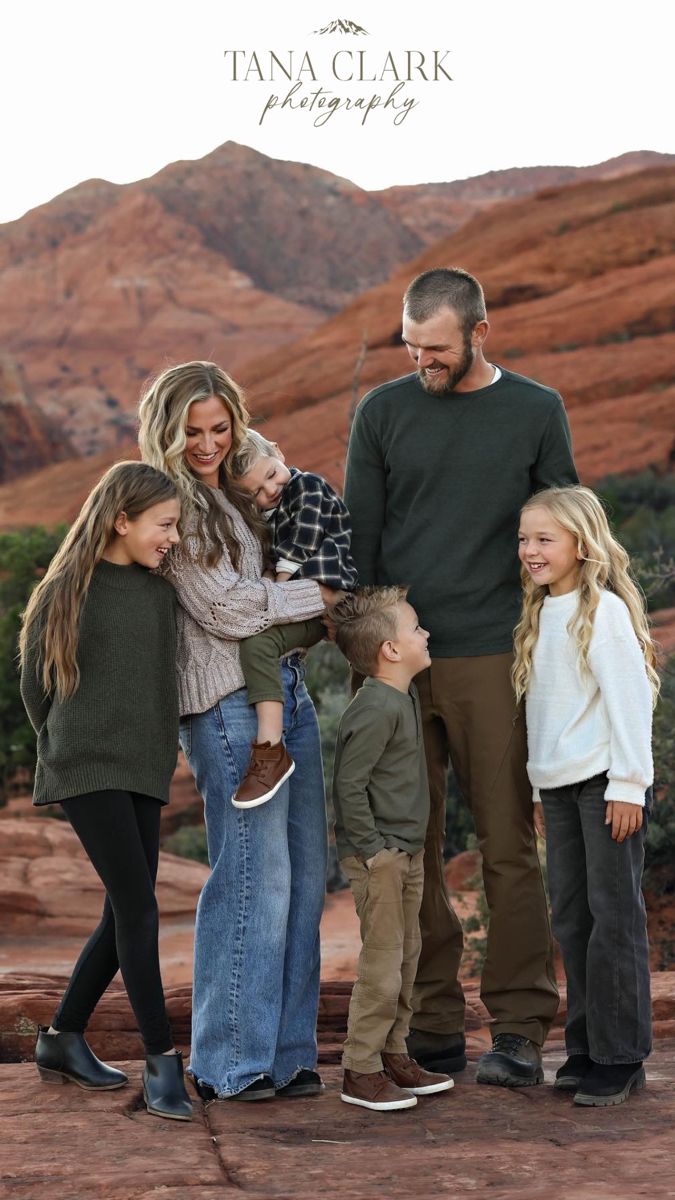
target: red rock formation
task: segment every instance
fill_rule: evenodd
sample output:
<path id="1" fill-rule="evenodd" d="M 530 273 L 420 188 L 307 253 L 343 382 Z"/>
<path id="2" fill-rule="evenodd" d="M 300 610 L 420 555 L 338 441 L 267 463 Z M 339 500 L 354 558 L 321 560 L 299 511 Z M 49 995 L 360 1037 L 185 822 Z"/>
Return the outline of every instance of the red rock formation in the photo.
<path id="1" fill-rule="evenodd" d="M 50 420 L 38 407 L 27 393 L 17 364 L 7 354 L 0 354 L 0 427 L 2 434 L 0 441 L 0 482 L 11 480 L 54 462 L 72 457 L 74 449 L 58 425 Z"/>
<path id="2" fill-rule="evenodd" d="M 341 1074 L 337 1066 L 323 1069 L 327 1092 L 310 1100 L 275 1100 L 254 1105 L 223 1102 L 197 1108 L 195 1120 L 188 1125 L 162 1121 L 146 1114 L 141 1093 L 141 1061 L 119 1063 L 129 1073 L 129 1085 L 118 1091 L 91 1094 L 74 1087 L 56 1088 L 42 1084 L 32 1064 L 5 1066 L 0 1073 L 1 1132 L 5 1134 L 0 1186 L 11 1200 L 40 1200 L 48 1195 L 63 1200 L 157 1200 L 168 1195 L 181 1200 L 228 1200 L 236 1193 L 250 1200 L 304 1200 L 321 1196 L 342 1200 L 435 1200 L 440 1196 L 492 1197 L 496 1200 L 549 1200 L 574 1196 L 586 1200 L 631 1200 L 643 1196 L 664 1200 L 672 1194 L 672 1129 L 675 1111 L 672 1083 L 675 1056 L 672 1043 L 659 1043 L 647 1066 L 648 1088 L 619 1108 L 583 1110 L 549 1086 L 562 1057 L 560 1050 L 545 1054 L 546 1086 L 513 1090 L 475 1086 L 475 1066 L 457 1076 L 453 1091 L 420 1098 L 416 1107 L 403 1113 L 376 1113 L 343 1104 L 339 1099 Z"/>
<path id="3" fill-rule="evenodd" d="M 629 152 L 601 163 L 586 167 L 554 166 L 515 168 L 493 171 L 463 180 L 404 186 L 394 186 L 375 194 L 428 244 L 450 235 L 471 217 L 495 204 L 549 188 L 557 188 L 584 180 L 617 178 L 646 168 L 675 164 L 675 156 L 648 151 Z"/>
<path id="4" fill-rule="evenodd" d="M 4 935 L 88 934 L 94 926 L 102 908 L 102 885 L 87 859 L 75 834 L 67 822 L 46 816 L 10 817 L 0 822 L 0 912 Z M 161 912 L 165 917 L 192 920 L 199 893 L 209 870 L 200 864 L 168 854 L 161 854 L 157 892 Z"/>
<path id="5" fill-rule="evenodd" d="M 142 379 L 166 362 L 197 357 L 215 358 L 256 385 L 254 401 L 263 412 L 273 397 L 275 413 L 329 397 L 338 408 L 325 424 L 317 446 L 302 436 L 336 480 L 342 467 L 332 430 L 343 432 L 355 365 L 364 334 L 370 347 L 356 389 L 406 365 L 391 351 L 401 287 L 419 261 L 394 278 L 394 287 L 366 295 L 313 339 L 320 310 L 331 312 L 390 275 L 428 240 L 432 210 L 437 232 L 447 233 L 448 194 L 457 221 L 487 204 L 493 206 L 456 241 L 433 247 L 431 262 L 458 257 L 485 278 L 492 308 L 522 301 L 524 326 L 530 328 L 532 301 L 598 275 L 598 302 L 610 326 L 596 337 L 636 339 L 652 328 L 669 329 L 665 297 L 654 312 L 649 305 L 650 285 L 636 314 L 622 297 L 627 319 L 618 329 L 612 319 L 614 296 L 601 290 L 605 272 L 614 265 L 635 266 L 667 251 L 672 213 L 651 198 L 630 199 L 634 176 L 619 175 L 659 156 L 633 155 L 591 168 L 542 168 L 497 173 L 451 184 L 368 194 L 349 182 L 304 164 L 280 162 L 230 142 L 198 162 L 174 163 L 150 179 L 121 187 L 98 180 L 88 181 L 0 229 L 0 337 L 25 375 L 28 392 L 51 428 L 79 454 L 122 453 L 135 431 L 135 408 Z M 576 300 L 571 295 L 562 308 L 543 309 L 531 328 L 537 344 L 556 356 L 542 368 L 554 382 L 560 373 L 561 347 L 587 345 L 594 323 L 567 327 L 567 317 Z M 514 311 L 509 340 L 491 344 L 526 370 L 532 349 L 523 341 L 521 314 Z M 589 193 L 558 186 L 572 178 L 592 178 L 609 175 L 612 193 L 598 193 L 603 210 L 593 211 Z M 494 224 L 502 199 L 553 180 L 542 202 L 529 199 Z M 640 274 L 628 281 L 628 299 L 644 295 Z M 17 457 L 28 469 L 44 460 L 37 448 L 34 459 Z M 414 230 L 416 194 L 419 198 L 421 235 Z M 635 463 L 647 461 L 653 447 L 647 443 Z M 289 341 L 296 370 L 287 370 Z M 642 404 L 644 391 L 636 385 L 632 390 Z M 283 365 L 283 383 L 277 383 L 277 365 Z M 658 372 L 646 386 L 663 382 Z M 323 356 L 315 370 L 315 347 Z"/>

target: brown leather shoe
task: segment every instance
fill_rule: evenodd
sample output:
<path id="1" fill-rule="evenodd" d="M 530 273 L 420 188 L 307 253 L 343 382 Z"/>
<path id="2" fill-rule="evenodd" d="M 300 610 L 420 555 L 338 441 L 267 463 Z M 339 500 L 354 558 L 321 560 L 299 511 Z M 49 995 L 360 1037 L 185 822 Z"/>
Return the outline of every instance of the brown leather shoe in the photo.
<path id="1" fill-rule="evenodd" d="M 361 1073 L 345 1069 L 341 1097 L 344 1102 L 377 1111 L 385 1111 L 413 1107 L 417 1102 L 416 1097 L 398 1087 L 384 1071 L 369 1073 Z"/>
<path id="2" fill-rule="evenodd" d="M 454 1087 L 454 1080 L 448 1075 L 428 1071 L 423 1068 L 413 1059 L 406 1054 L 397 1054 L 382 1052 L 382 1059 L 386 1073 L 398 1087 L 416 1095 L 424 1095 L 449 1090 Z"/>
<path id="3" fill-rule="evenodd" d="M 269 742 L 259 743 L 253 742 L 250 761 L 247 770 L 231 800 L 235 807 L 244 809 L 259 806 L 273 797 L 285 781 L 295 771 L 295 765 L 282 741 L 273 745 Z"/>

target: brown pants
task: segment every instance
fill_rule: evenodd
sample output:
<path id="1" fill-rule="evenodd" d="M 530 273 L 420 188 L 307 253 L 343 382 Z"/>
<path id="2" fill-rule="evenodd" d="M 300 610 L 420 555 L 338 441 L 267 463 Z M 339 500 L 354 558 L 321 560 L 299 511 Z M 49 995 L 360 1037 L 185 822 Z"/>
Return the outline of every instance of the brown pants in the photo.
<path id="1" fill-rule="evenodd" d="M 422 710 L 431 802 L 431 812 L 424 854 L 424 891 L 420 915 L 422 947 L 413 994 L 413 1027 L 426 1032 L 451 1033 L 464 1029 L 464 999 L 458 975 L 463 946 L 462 926 L 449 903 L 443 868 L 447 771 L 450 761 L 460 789 L 472 813 L 483 862 L 483 876 L 490 917 L 486 955 L 481 984 L 481 997 L 493 1020 L 492 1032 L 516 1032 L 542 1045 L 559 1003 L 553 968 L 550 925 L 532 823 L 532 791 L 526 772 L 526 736 L 524 714 L 516 705 L 509 674 L 512 658 L 511 654 L 433 660 L 430 668 L 416 678 Z"/>
<path id="2" fill-rule="evenodd" d="M 381 1052 L 405 1053 L 411 1013 L 411 996 L 420 948 L 419 911 L 423 887 L 423 850 L 412 856 L 399 849 L 383 849 L 375 857 L 369 869 L 354 856 L 342 860 L 341 865 L 350 882 L 361 927 L 362 948 L 349 1008 L 347 1039 L 344 1044 L 342 1064 L 345 1069 L 368 1073 L 382 1070 Z"/>

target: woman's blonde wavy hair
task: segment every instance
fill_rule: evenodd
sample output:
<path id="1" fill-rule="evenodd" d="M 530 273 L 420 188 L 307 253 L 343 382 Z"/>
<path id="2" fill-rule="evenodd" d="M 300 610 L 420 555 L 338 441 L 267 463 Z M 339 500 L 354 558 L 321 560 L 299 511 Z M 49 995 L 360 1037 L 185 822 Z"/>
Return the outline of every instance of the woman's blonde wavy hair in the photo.
<path id="1" fill-rule="evenodd" d="M 34 589 L 23 614 L 19 644 L 20 660 L 23 665 L 35 635 L 38 640 L 37 671 L 46 695 L 56 694 L 60 700 L 72 696 L 79 686 L 80 674 L 77 659 L 81 609 L 96 565 L 115 535 L 115 522 L 122 512 L 132 522 L 153 506 L 179 497 L 176 485 L 166 474 L 144 463 L 129 461 L 116 464 L 107 471 L 89 495 L 82 509 L 50 563 L 44 576 Z"/>
<path id="2" fill-rule="evenodd" d="M 575 538 L 581 557 L 578 583 L 579 603 L 568 625 L 568 631 L 577 643 L 582 673 L 589 670 L 589 651 L 595 615 L 603 588 L 613 592 L 626 604 L 631 622 L 643 652 L 654 704 L 661 684 L 656 669 L 656 655 L 649 629 L 644 596 L 631 576 L 628 555 L 611 533 L 604 508 L 594 492 L 583 486 L 549 488 L 532 496 L 523 507 L 522 512 L 535 508 L 545 508 L 554 520 Z M 532 668 L 532 658 L 539 631 L 540 612 L 549 587 L 535 582 L 524 566 L 520 571 L 524 593 L 521 617 L 514 634 L 515 655 L 512 678 L 518 701 L 525 695 Z"/>
<path id="3" fill-rule="evenodd" d="M 249 420 L 244 394 L 237 384 L 216 364 L 205 361 L 192 361 L 167 368 L 148 383 L 142 395 L 139 410 L 139 446 L 143 460 L 166 473 L 175 483 L 180 494 L 184 518 L 196 522 L 194 532 L 197 539 L 197 561 L 206 566 L 216 566 L 225 546 L 235 569 L 239 566 L 241 550 L 229 517 L 213 498 L 212 489 L 198 479 L 185 462 L 186 434 L 189 407 L 195 402 L 206 400 L 214 396 L 221 400 L 230 417 L 232 426 L 232 443 L 226 462 L 237 452 L 245 437 Z M 244 497 L 230 485 L 224 463 L 220 470 L 219 484 L 231 502 L 265 546 L 267 525 L 251 504 L 250 497 Z"/>

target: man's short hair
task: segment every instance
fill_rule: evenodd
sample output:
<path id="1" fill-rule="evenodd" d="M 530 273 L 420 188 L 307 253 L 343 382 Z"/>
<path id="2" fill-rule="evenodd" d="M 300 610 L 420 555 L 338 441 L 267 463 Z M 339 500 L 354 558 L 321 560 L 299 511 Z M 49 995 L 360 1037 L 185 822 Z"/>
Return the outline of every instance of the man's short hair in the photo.
<path id="1" fill-rule="evenodd" d="M 420 274 L 408 286 L 403 299 L 404 310 L 409 318 L 416 323 L 424 322 L 437 314 L 439 310 L 448 307 L 456 312 L 461 326 L 465 332 L 470 332 L 477 322 L 486 320 L 486 308 L 483 290 L 477 279 L 461 268 L 434 268 Z"/>
<path id="2" fill-rule="evenodd" d="M 406 599 L 408 588 L 397 586 L 379 587 L 365 586 L 348 595 L 329 612 L 336 627 L 336 643 L 353 668 L 363 675 L 370 675 L 377 665 L 379 649 L 386 640 L 396 640 L 398 633 L 398 619 L 397 606 Z"/>
<path id="3" fill-rule="evenodd" d="M 240 479 L 250 471 L 259 459 L 266 457 L 278 457 L 278 446 L 267 439 L 254 429 L 247 429 L 243 440 L 228 462 L 228 471 L 234 480 Z"/>

